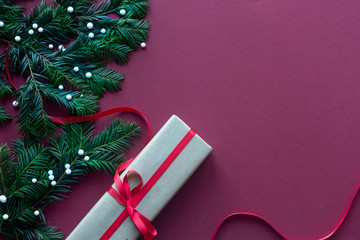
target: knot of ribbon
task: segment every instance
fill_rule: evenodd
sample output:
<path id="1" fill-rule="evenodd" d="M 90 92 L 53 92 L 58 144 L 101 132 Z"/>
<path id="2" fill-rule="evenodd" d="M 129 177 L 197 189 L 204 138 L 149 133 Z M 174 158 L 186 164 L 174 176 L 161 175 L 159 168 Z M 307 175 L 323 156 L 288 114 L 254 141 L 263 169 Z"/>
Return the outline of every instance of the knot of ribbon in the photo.
<path id="1" fill-rule="evenodd" d="M 124 177 L 123 181 L 121 181 L 118 171 L 115 175 L 114 180 L 115 184 L 118 191 L 117 191 L 112 187 L 107 191 L 113 198 L 126 207 L 126 211 L 128 215 L 132 221 L 139 230 L 145 239 L 146 240 L 150 240 L 154 238 L 157 234 L 156 230 L 152 225 L 150 220 L 136 210 L 136 205 L 138 204 L 139 194 L 143 184 L 142 178 L 140 174 L 134 170 L 130 170 Z M 140 180 L 140 183 L 131 190 L 130 191 L 130 186 L 128 180 L 128 175 L 131 173 L 135 174 Z"/>

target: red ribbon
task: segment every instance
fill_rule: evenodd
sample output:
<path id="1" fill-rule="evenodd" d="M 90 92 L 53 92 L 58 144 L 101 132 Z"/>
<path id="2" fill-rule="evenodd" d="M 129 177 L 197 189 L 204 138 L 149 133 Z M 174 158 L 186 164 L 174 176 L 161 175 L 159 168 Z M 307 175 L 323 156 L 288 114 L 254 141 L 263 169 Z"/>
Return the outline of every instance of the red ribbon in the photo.
<path id="1" fill-rule="evenodd" d="M 116 186 L 119 191 L 118 193 L 112 186 L 107 192 L 120 203 L 126 206 L 126 214 L 128 215 L 139 230 L 146 240 L 154 238 L 157 234 L 156 229 L 152 226 L 151 221 L 141 214 L 135 209 L 134 203 L 134 199 L 136 199 L 141 189 L 143 182 L 140 174 L 133 170 L 129 170 L 124 177 L 124 181 L 122 182 L 119 176 L 119 174 L 115 174 L 114 180 Z M 128 174 L 134 173 L 140 178 L 140 182 L 135 188 L 130 191 L 130 187 L 128 181 Z"/>
<path id="2" fill-rule="evenodd" d="M 252 213 L 244 212 L 235 212 L 225 217 L 220 223 L 216 229 L 211 239 L 214 240 L 217 234 L 217 233 L 224 222 L 228 219 L 234 216 L 245 215 L 253 216 L 260 219 L 266 223 L 272 228 L 273 228 L 275 232 L 283 238 L 286 239 L 291 239 L 287 237 L 278 230 L 268 221 L 264 218 L 258 215 Z M 316 240 L 325 240 L 332 236 L 339 228 L 345 219 L 355 198 L 360 191 L 360 188 L 358 188 L 350 202 L 349 206 L 348 206 L 346 211 L 339 223 L 336 226 L 330 233 L 325 236 L 318 239 Z"/>
<path id="3" fill-rule="evenodd" d="M 124 112 L 130 112 L 134 113 L 138 115 L 146 122 L 147 130 L 147 136 L 146 140 L 145 145 L 149 142 L 151 133 L 150 129 L 150 125 L 145 115 L 138 110 L 134 108 L 128 107 L 117 107 L 94 114 L 85 116 L 79 116 L 57 117 L 51 117 L 53 122 L 60 123 L 73 123 L 71 122 L 77 123 L 95 120 L 103 117 L 117 113 Z M 119 165 L 117 171 L 122 171 L 126 169 L 130 163 L 134 160 L 136 156 L 134 157 L 129 159 Z"/>
<path id="4" fill-rule="evenodd" d="M 8 59 L 8 52 L 11 46 L 12 45 L 8 45 L 5 55 L 5 63 L 6 73 L 9 81 L 12 86 L 17 90 L 17 88 L 14 84 L 11 77 L 9 68 Z"/>
<path id="5" fill-rule="evenodd" d="M 101 237 L 99 240 L 108 240 L 117 230 L 126 219 L 129 216 L 146 240 L 150 240 L 156 236 L 156 231 L 149 220 L 144 216 L 139 213 L 135 208 L 142 200 L 164 173 L 190 141 L 194 137 L 196 133 L 190 129 L 189 131 L 178 144 L 160 166 L 156 171 L 150 178 L 142 188 L 142 179 L 140 184 L 130 191 L 127 176 L 129 172 L 137 172 L 133 171 L 129 171 L 124 177 L 124 181 L 122 183 L 118 173 L 116 173 L 114 177 L 115 184 L 119 192 L 112 187 L 109 188 L 108 193 L 116 199 L 116 200 L 127 207 L 125 209 L 118 217 Z M 141 180 L 141 176 L 137 173 L 140 177 Z"/>

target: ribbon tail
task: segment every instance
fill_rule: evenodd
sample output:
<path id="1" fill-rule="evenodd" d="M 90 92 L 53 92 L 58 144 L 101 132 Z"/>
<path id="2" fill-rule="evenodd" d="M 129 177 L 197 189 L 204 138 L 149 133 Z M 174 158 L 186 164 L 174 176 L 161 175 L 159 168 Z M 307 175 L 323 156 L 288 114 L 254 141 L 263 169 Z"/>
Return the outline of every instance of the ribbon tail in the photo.
<path id="1" fill-rule="evenodd" d="M 130 215 L 129 213 L 131 219 L 136 226 L 139 230 L 143 236 L 145 240 L 150 240 L 154 238 L 157 234 L 157 232 L 153 225 L 152 226 L 151 221 L 141 214 L 135 209 L 133 209 L 133 213 Z"/>

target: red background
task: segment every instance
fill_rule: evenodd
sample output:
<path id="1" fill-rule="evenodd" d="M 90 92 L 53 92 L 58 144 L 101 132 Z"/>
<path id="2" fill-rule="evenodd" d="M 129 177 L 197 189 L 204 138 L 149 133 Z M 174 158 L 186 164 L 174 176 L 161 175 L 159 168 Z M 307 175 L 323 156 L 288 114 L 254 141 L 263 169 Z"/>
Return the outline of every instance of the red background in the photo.
<path id="1" fill-rule="evenodd" d="M 187 0 L 179 1 L 157 0 L 151 2 L 148 18 L 151 23 L 150 36 L 147 48 L 132 55 L 128 65 L 112 67 L 126 74 L 123 91 L 106 95 L 101 101 L 101 110 L 119 106 L 129 106 L 139 108 L 149 119 L 154 135 L 172 114 L 178 115 L 201 135 L 215 150 L 154 222 L 158 232 L 158 239 L 210 239 L 217 225 L 224 216 L 235 211 L 249 211 L 267 218 L 278 230 L 291 239 L 315 239 L 329 234 L 341 219 L 360 182 L 360 124 L 360 2 L 352 0 L 296 0 L 290 1 L 268 0 L 223 1 Z M 68 235 L 110 185 L 113 177 L 100 173 L 93 173 L 83 179 L 73 190 L 68 199 L 51 205 L 45 212 L 47 219 Z M 268 225 L 252 217 L 234 217 L 233 221 L 228 222 L 221 230 L 216 239 L 281 239 Z M 344 223 L 332 239 L 359 239 L 360 209 L 360 197 L 357 197 Z M 14 121 L 0 129 L 0 142 L 8 142 L 16 137 L 16 125 Z M 99 130 L 114 117 L 98 120 L 96 124 Z M 14 116 L 17 111 L 12 108 L 10 100 L 1 102 Z M 40 1 L 27 1 L 27 7 L 36 5 Z M 137 119 L 130 115 L 120 115 L 127 119 Z"/>

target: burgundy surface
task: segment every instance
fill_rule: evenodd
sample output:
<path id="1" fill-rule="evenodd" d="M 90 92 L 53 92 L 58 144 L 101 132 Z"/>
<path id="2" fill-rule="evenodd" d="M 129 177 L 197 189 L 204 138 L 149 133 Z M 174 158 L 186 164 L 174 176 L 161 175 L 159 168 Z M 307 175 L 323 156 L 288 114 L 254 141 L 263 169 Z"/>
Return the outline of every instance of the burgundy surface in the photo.
<path id="1" fill-rule="evenodd" d="M 190 0 L 178 1 L 152 0 L 148 18 L 151 22 L 150 38 L 145 49 L 133 54 L 128 65 L 115 68 L 125 73 L 126 77 L 122 92 L 107 94 L 101 101 L 102 110 L 120 106 L 137 107 L 147 115 L 154 135 L 172 114 L 178 115 L 203 137 L 215 149 L 211 155 L 153 223 L 158 231 L 158 239 L 210 239 L 217 225 L 224 216 L 234 211 L 251 211 L 266 218 L 285 235 L 292 239 L 313 239 L 327 235 L 339 222 L 360 183 L 360 79 L 360 1 L 348 0 L 298 0 L 288 1 L 270 0 L 220 1 Z M 74 187 L 68 199 L 51 205 L 46 212 L 47 219 L 59 226 L 68 235 L 112 182 L 112 177 L 97 172 L 88 176 Z M 220 231 L 217 239 L 281 239 L 265 223 L 252 217 L 234 217 L 233 221 L 227 223 Z M 360 239 L 360 197 L 357 197 L 343 225 L 332 239 Z M 0 142 L 16 138 L 16 126 L 13 122 L 0 130 Z M 111 117 L 97 121 L 98 130 L 110 121 Z M 14 115 L 10 100 L 5 102 L 6 107 Z"/>

